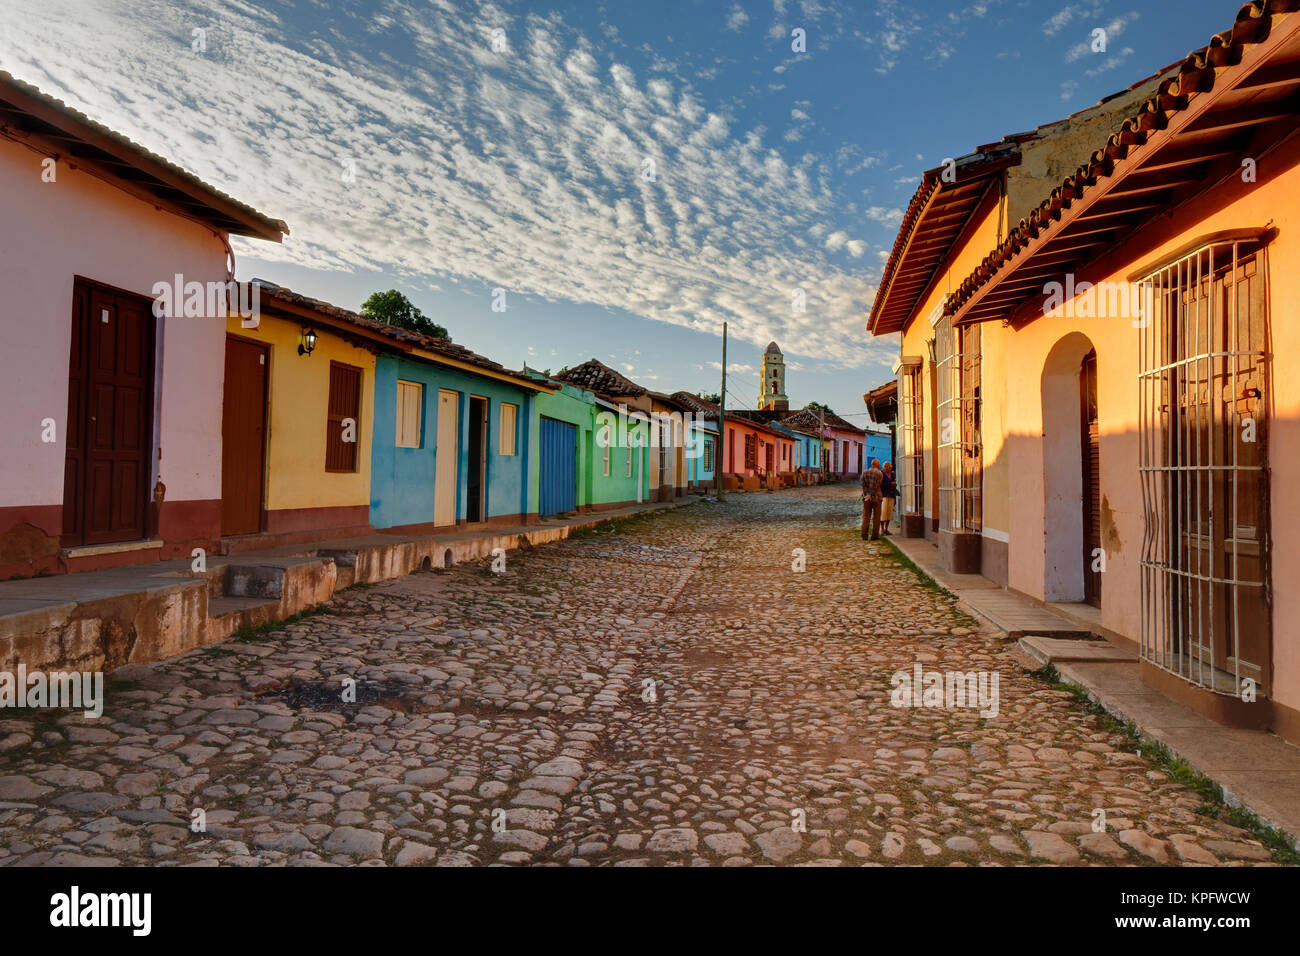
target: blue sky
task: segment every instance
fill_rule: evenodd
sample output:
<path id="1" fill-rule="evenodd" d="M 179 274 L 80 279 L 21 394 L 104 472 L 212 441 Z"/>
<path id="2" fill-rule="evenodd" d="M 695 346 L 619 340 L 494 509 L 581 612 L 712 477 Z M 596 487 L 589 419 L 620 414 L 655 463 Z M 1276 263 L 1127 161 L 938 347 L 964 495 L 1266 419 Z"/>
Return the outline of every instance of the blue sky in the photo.
<path id="1" fill-rule="evenodd" d="M 1237 0 L 932 0 L 820 0 L 483 3 L 465 0 L 5 0 L 0 5 L 0 66 L 199 174 L 218 187 L 291 225 L 284 246 L 241 240 L 235 243 L 239 278 L 262 277 L 353 309 L 374 290 L 399 287 L 461 343 L 508 365 L 558 369 L 595 356 L 656 391 L 718 390 L 721 322 L 730 322 L 728 405 L 754 407 L 761 350 L 774 338 L 786 354 L 791 402 L 819 400 L 863 423 L 862 392 L 890 378 L 896 341 L 868 339 L 862 325 L 900 218 L 922 171 L 984 143 L 1060 118 L 1167 66 L 1233 23 Z M 1105 51 L 1090 48 L 1095 28 L 1107 30 Z M 506 312 L 492 311 L 494 289 L 505 289 Z M 805 52 L 792 50 L 795 29 L 804 31 Z"/>

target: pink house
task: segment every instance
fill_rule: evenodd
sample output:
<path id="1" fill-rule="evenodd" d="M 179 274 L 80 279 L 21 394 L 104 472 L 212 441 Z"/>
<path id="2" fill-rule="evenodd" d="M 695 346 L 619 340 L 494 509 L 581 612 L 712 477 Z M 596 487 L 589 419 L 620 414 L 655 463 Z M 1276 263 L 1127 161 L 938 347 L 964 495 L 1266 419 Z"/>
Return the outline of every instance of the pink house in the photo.
<path id="1" fill-rule="evenodd" d="M 232 233 L 279 242 L 288 229 L 38 90 L 0 71 L 0 266 L 6 301 L 0 332 L 0 376 L 6 404 L 0 465 L 0 576 L 77 570 L 190 555 L 196 546 L 215 550 L 221 535 L 222 404 L 226 326 L 226 281 L 233 278 L 228 238 Z M 157 316 L 153 307 L 163 286 L 185 292 Z"/>
<path id="2" fill-rule="evenodd" d="M 804 409 L 784 419 L 782 424 L 817 434 L 822 434 L 825 440 L 825 459 L 827 476 L 831 480 L 858 479 L 864 467 L 864 449 L 867 432 L 831 412 L 820 413 L 813 409 Z"/>

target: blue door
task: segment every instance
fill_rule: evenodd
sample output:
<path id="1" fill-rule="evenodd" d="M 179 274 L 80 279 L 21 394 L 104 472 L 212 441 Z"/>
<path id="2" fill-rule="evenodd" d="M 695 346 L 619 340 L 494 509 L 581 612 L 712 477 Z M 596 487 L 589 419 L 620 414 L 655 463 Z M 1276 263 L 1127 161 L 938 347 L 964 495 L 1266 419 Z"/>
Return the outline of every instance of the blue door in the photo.
<path id="1" fill-rule="evenodd" d="M 540 423 L 540 515 L 545 516 L 574 511 L 577 507 L 576 486 L 577 429 L 575 425 L 541 416 Z"/>

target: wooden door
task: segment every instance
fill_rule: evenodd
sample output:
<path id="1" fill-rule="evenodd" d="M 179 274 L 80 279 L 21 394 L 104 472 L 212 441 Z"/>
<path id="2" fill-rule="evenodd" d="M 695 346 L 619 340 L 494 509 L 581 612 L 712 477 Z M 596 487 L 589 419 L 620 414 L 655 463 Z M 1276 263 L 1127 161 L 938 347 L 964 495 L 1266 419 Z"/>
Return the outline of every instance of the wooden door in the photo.
<path id="1" fill-rule="evenodd" d="M 136 540 L 145 537 L 152 441 L 154 322 L 150 300 L 78 280 L 74 286 L 69 378 L 62 543 L 64 547 Z"/>
<path id="2" fill-rule="evenodd" d="M 435 457 L 434 523 L 439 526 L 454 525 L 456 520 L 457 488 L 459 453 L 459 407 L 458 392 L 440 389 L 438 395 L 437 428 L 437 441 Z"/>
<path id="3" fill-rule="evenodd" d="M 1096 607 L 1101 607 L 1101 572 L 1096 560 L 1101 548 L 1101 501 L 1099 471 L 1099 433 L 1096 354 L 1094 349 L 1083 360 L 1080 372 L 1082 496 L 1083 540 L 1083 565 L 1085 601 Z"/>
<path id="4" fill-rule="evenodd" d="M 261 530 L 265 466 L 268 351 L 264 346 L 228 336 L 226 343 L 222 436 L 222 535 L 231 535 L 255 533 Z"/>

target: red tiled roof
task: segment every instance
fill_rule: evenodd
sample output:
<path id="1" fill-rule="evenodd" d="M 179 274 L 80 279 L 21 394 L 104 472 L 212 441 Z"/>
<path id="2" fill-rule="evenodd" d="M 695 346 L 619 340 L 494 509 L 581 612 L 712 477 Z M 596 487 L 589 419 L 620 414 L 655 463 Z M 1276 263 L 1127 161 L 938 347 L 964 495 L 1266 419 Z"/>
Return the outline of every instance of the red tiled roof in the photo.
<path id="1" fill-rule="evenodd" d="M 173 211 L 186 215 L 230 233 L 258 237 L 278 242 L 290 231 L 283 221 L 270 218 L 213 187 L 187 171 L 31 85 L 0 70 L 0 125 L 10 137 L 41 142 L 42 148 L 93 175 L 112 182 L 141 198 L 147 196 Z"/>
<path id="2" fill-rule="evenodd" d="M 397 345 L 408 346 L 403 352 L 414 348 L 476 367 L 516 381 L 534 390 L 553 390 L 555 388 L 520 371 L 511 370 L 498 363 L 450 341 L 383 323 L 335 305 L 294 292 L 287 288 L 256 279 L 252 282 L 259 287 L 259 299 L 269 299 L 271 303 L 295 307 L 299 314 L 304 310 L 371 332 Z"/>
<path id="3" fill-rule="evenodd" d="M 773 423 L 764 420 L 757 410 L 747 409 L 726 410 L 727 421 L 736 424 L 742 423 L 757 430 L 783 438 L 791 437 L 772 427 Z"/>
<path id="4" fill-rule="evenodd" d="M 822 413 L 817 410 L 806 408 L 783 419 L 783 423 L 790 427 L 810 429 L 819 434 L 822 421 Z M 824 422 L 826 427 L 866 434 L 866 430 L 850 423 L 834 413 L 827 411 L 824 415 Z"/>
<path id="5" fill-rule="evenodd" d="M 705 400 L 696 394 L 683 391 L 677 391 L 671 396 L 676 402 L 686 406 L 692 411 L 708 420 L 717 420 L 720 410 L 717 404 Z"/>
<path id="6" fill-rule="evenodd" d="M 1020 162 L 1019 145 L 1036 134 L 1029 133 L 1004 138 L 1003 142 L 979 147 L 975 152 L 954 161 L 953 176 L 945 182 L 946 165 L 925 171 L 904 215 L 889 259 L 883 272 L 867 323 L 868 331 L 877 335 L 899 331 L 905 327 L 939 269 L 999 172 Z"/>
<path id="7" fill-rule="evenodd" d="M 1255 0 L 1241 7 L 1231 28 L 1213 37 L 1208 45 L 1187 55 L 1175 75 L 1161 82 L 1156 92 L 1038 206 L 956 289 L 944 309 L 960 323 L 1003 317 L 1031 300 L 1052 276 L 1066 273 L 1116 244 L 1160 210 L 1184 200 L 1214 182 L 1212 161 L 1232 151 L 1224 136 L 1296 114 L 1295 97 L 1300 88 L 1300 46 L 1294 14 L 1300 0 Z M 1270 53 L 1285 48 L 1287 62 L 1266 83 L 1235 89 L 1231 83 L 1254 48 L 1266 43 Z M 1049 269 L 986 301 L 981 301 L 1025 263 L 1045 249 L 1058 268 Z M 1114 220 L 1114 225 L 1098 229 L 1087 224 L 1086 242 L 1068 234 L 1083 210 L 1109 200 L 1118 200 L 1120 208 L 1094 218 Z M 1156 175 L 1151 184 L 1130 191 L 1146 197 L 1138 201 L 1111 187 L 1127 176 Z M 1179 135 L 1186 138 L 1188 155 L 1164 166 L 1158 152 Z M 1223 122 L 1199 128 L 1202 114 L 1217 106 Z M 1261 66 L 1257 56 L 1249 65 L 1252 70 Z M 1155 166 L 1142 169 L 1155 156 Z"/>
<path id="8" fill-rule="evenodd" d="M 587 389 L 604 397 L 619 396 L 641 396 L 646 394 L 648 390 L 593 358 L 588 361 L 569 369 L 563 371 L 554 376 L 558 380 Z"/>

